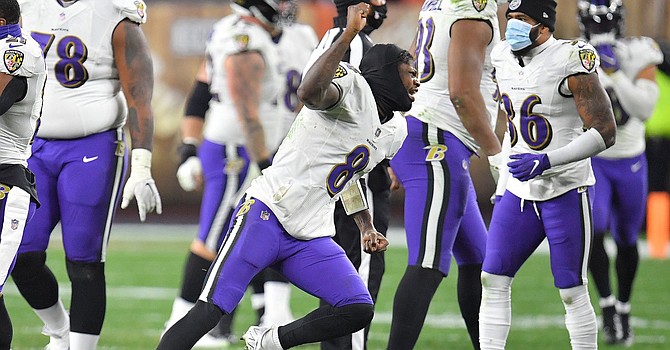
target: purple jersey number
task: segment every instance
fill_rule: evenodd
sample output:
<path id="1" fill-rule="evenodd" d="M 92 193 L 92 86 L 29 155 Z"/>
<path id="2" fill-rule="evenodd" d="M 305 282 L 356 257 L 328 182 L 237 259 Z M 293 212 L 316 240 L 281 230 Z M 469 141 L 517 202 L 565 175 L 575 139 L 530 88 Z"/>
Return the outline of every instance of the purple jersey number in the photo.
<path id="1" fill-rule="evenodd" d="M 417 64 L 420 60 L 423 65 L 420 75 L 420 83 L 425 83 L 432 79 L 435 73 L 434 60 L 429 50 L 432 44 L 435 31 L 435 27 L 433 18 L 429 18 L 424 21 L 421 19 L 418 24 L 417 44 L 415 53 L 415 57 L 417 57 Z"/>
<path id="2" fill-rule="evenodd" d="M 292 112 L 296 112 L 299 104 L 299 100 L 297 96 L 297 91 L 299 86 L 301 82 L 301 74 L 296 70 L 292 69 L 287 72 L 286 77 L 286 84 L 287 88 L 286 92 L 284 96 L 284 101 L 286 108 Z"/>
<path id="3" fill-rule="evenodd" d="M 69 35 L 61 38 L 57 45 L 56 52 L 59 58 L 54 67 L 54 70 L 57 81 L 63 86 L 67 88 L 76 88 L 83 85 L 88 79 L 88 71 L 83 65 L 87 58 L 87 48 L 80 38 Z M 39 43 L 46 58 L 48 52 L 55 38 L 54 34 L 31 32 L 33 39 Z"/>
<path id="4" fill-rule="evenodd" d="M 516 116 L 512 102 L 509 96 L 504 92 L 501 97 L 503 106 L 506 112 L 508 120 L 508 125 L 512 147 L 517 143 L 519 133 L 528 146 L 533 150 L 538 151 L 547 147 L 551 141 L 553 134 L 551 125 L 547 119 L 542 115 L 533 113 L 533 107 L 537 104 L 542 104 L 541 100 L 539 96 L 535 95 L 528 96 L 522 103 L 520 115 L 520 131 L 515 128 L 513 121 Z"/>
<path id="5" fill-rule="evenodd" d="M 370 158 L 370 151 L 366 145 L 359 145 L 351 151 L 346 157 L 346 162 L 337 164 L 332 168 L 327 179 L 327 187 L 329 194 L 333 197 L 343 190 L 347 182 L 352 179 L 355 174 L 365 169 L 369 162 Z"/>

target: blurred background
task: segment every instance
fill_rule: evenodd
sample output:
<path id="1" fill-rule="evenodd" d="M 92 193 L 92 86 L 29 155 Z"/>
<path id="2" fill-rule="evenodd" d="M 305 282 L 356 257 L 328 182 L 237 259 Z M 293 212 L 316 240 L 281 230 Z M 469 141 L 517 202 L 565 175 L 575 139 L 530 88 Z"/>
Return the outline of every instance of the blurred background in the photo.
<path id="1" fill-rule="evenodd" d="M 154 223 L 198 223 L 200 192 L 184 192 L 179 186 L 175 176 L 178 163 L 176 148 L 180 143 L 179 127 L 183 113 L 183 104 L 193 82 L 197 68 L 203 58 L 206 39 L 213 24 L 222 17 L 230 13 L 229 1 L 190 0 L 186 1 L 146 0 L 148 11 L 148 22 L 142 26 L 153 54 L 156 76 L 153 104 L 156 122 L 153 164 L 153 174 L 163 200 L 163 216 L 149 215 L 147 221 Z M 625 0 L 627 15 L 625 19 L 626 35 L 644 35 L 660 40 L 670 40 L 670 0 Z M 371 34 L 376 43 L 391 42 L 403 47 L 408 47 L 413 39 L 418 14 L 423 0 L 388 0 L 388 17 L 382 27 Z M 333 2 L 328 0 L 298 0 L 300 7 L 298 21 L 312 25 L 319 36 L 332 26 L 332 17 L 336 14 Z M 471 169 L 478 194 L 480 207 L 487 223 L 492 209 L 488 199 L 493 191 L 493 184 L 486 161 L 474 158 Z M 574 38 L 580 35 L 576 17 L 577 7 L 575 0 L 558 0 L 558 12 L 555 36 L 559 38 Z M 402 226 L 402 190 L 393 194 L 393 210 L 391 225 Z M 116 222 L 138 222 L 136 210 L 118 210 Z M 499 18 L 505 18 L 502 11 Z"/>

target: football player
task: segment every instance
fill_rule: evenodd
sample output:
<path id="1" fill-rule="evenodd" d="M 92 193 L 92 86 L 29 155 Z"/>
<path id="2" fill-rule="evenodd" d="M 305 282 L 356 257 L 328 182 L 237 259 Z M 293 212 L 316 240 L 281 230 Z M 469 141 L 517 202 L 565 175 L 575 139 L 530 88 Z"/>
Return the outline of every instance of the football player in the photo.
<path id="1" fill-rule="evenodd" d="M 298 91 L 298 96 L 305 104 L 280 147 L 271 165 L 254 181 L 236 210 L 221 249 L 211 267 L 199 300 L 187 315 L 166 332 L 157 349 L 189 349 L 201 335 L 214 326 L 223 313 L 228 313 L 236 307 L 252 277 L 266 267 L 273 266 L 299 288 L 329 303 L 295 321 L 280 327 L 251 327 L 243 337 L 248 349 L 286 349 L 302 344 L 345 335 L 362 329 L 371 321 L 373 314 L 372 300 L 363 282 L 341 248 L 330 238 L 335 232 L 333 217 L 334 204 L 342 193 L 358 186 L 358 179 L 385 158 L 392 157 L 406 136 L 406 125 L 402 116 L 394 116 L 394 111 L 406 111 L 411 107 L 412 95 L 419 86 L 410 53 L 390 44 L 374 46 L 362 61 L 360 71 L 341 61 L 352 40 L 365 25 L 370 9 L 369 5 L 361 3 L 349 7 L 347 27 L 343 33 L 306 73 Z M 359 226 L 365 250 L 370 253 L 385 250 L 389 243 L 374 227 L 368 209 L 362 209 L 353 214 Z"/>
<path id="2" fill-rule="evenodd" d="M 645 37 L 623 37 L 624 8 L 621 0 L 593 0 L 578 2 L 581 34 L 598 52 L 600 57 L 599 78 L 609 95 L 617 125 L 616 144 L 591 160 L 596 180 L 593 212 L 595 233 L 590 264 L 590 269 L 600 297 L 599 303 L 603 319 L 602 329 L 606 344 L 624 343 L 631 346 L 633 337 L 630 321 L 630 298 L 639 260 L 637 237 L 644 219 L 648 189 L 647 162 L 645 155 L 645 120 L 651 116 L 659 96 L 659 90 L 655 81 L 656 65 L 663 61 L 663 55 L 653 39 Z M 616 261 L 615 265 L 618 285 L 618 292 L 616 298 L 612 293 L 609 274 L 610 267 L 609 258 L 603 243 L 603 237 L 609 229 L 617 247 Z M 615 316 L 621 321 L 615 323 Z"/>
<path id="3" fill-rule="evenodd" d="M 361 276 L 365 281 L 373 301 L 376 301 L 380 289 L 385 266 L 384 253 L 368 254 L 363 251 L 357 226 L 352 218 L 348 215 L 341 202 L 336 203 L 334 218 L 336 229 L 334 239 L 345 251 L 348 257 Z M 398 189 L 397 180 L 391 180 L 392 170 L 388 170 L 388 161 L 384 160 L 368 174 L 363 177 L 361 189 L 365 191 L 366 201 L 372 209 L 372 214 L 375 226 L 384 236 L 387 231 L 390 218 L 390 194 L 392 189 Z M 382 25 L 387 15 L 386 0 L 363 0 L 371 5 L 374 13 L 368 17 L 366 26 L 353 40 L 342 60 L 357 68 L 364 54 L 374 44 L 369 35 Z M 348 6 L 356 4 L 360 0 L 334 0 L 337 16 L 333 18 L 333 27 L 326 32 L 312 54 L 306 69 L 324 52 L 329 48 L 332 44 L 344 31 L 346 27 Z M 369 326 L 358 332 L 335 339 L 331 339 L 321 343 L 321 350 L 337 350 L 342 349 L 363 350 L 366 346 Z M 327 305 L 326 301 L 321 301 L 321 305 Z"/>
<path id="4" fill-rule="evenodd" d="M 551 271 L 565 309 L 565 322 L 573 349 L 597 349 L 597 327 L 595 314 L 588 295 L 587 272 L 590 247 L 593 237 L 591 218 L 591 198 L 595 181 L 589 158 L 614 144 L 616 128 L 610 102 L 596 72 L 599 63 L 597 51 L 585 41 L 556 40 L 552 34 L 555 28 L 556 4 L 555 0 L 511 0 L 507 10 L 506 40 L 497 45 L 491 54 L 501 98 L 501 103 L 509 118 L 508 131 L 511 144 L 509 170 L 506 191 L 495 205 L 490 225 L 482 274 L 483 295 L 480 311 L 480 349 L 504 349 L 511 323 L 511 284 L 517 271 L 544 239 L 548 239 L 551 255 Z"/>
<path id="5" fill-rule="evenodd" d="M 151 212 L 161 213 L 161 200 L 151 173 L 153 122 L 151 103 L 153 84 L 152 62 L 146 40 L 139 26 L 146 21 L 146 5 L 140 0 L 92 1 L 20 0 L 23 26 L 40 45 L 46 60 L 49 75 L 44 94 L 44 116 L 33 145 L 28 167 L 35 173 L 42 206 L 28 225 L 12 276 L 21 293 L 44 323 L 43 333 L 50 336 L 50 349 L 92 350 L 96 348 L 105 315 L 106 291 L 104 269 L 112 222 L 119 197 L 122 197 L 121 208 L 127 208 L 132 199 L 136 198 L 141 222 Z M 69 315 L 59 298 L 57 281 L 45 262 L 50 233 L 60 221 L 62 229 L 67 271 L 72 287 Z M 130 174 L 121 193 L 128 157 L 123 134 L 125 123 L 129 128 L 132 143 Z"/>
<path id="6" fill-rule="evenodd" d="M 408 124 L 408 138 L 390 164 L 405 190 L 405 223 L 408 248 L 408 266 L 396 290 L 388 350 L 414 349 L 434 294 L 442 280 L 448 275 L 453 254 L 458 265 L 458 278 L 457 291 L 459 306 L 474 348 L 478 348 L 478 315 L 481 296 L 480 277 L 486 242 L 486 228 L 478 206 L 475 191 L 469 171 L 470 158 L 480 152 L 495 159 L 501 153 L 501 145 L 493 130 L 497 115 L 496 87 L 489 54 L 499 39 L 496 1 L 444 2 L 426 0 L 420 12 L 416 38 L 413 46 L 422 86 L 416 97 L 416 102 L 406 115 Z"/>
<path id="7" fill-rule="evenodd" d="M 0 350 L 10 350 L 13 333 L 11 320 L 5 305 L 2 290 L 12 270 L 26 224 L 32 217 L 38 204 L 34 175 L 28 168 L 27 159 L 30 155 L 30 146 L 41 116 L 43 91 L 47 75 L 45 61 L 39 44 L 33 40 L 28 32 L 23 32 L 19 23 L 21 13 L 17 0 L 0 0 L 0 50 L 4 64 L 0 66 L 0 143 L 0 216 L 2 220 L 0 224 Z"/>
<path id="8" fill-rule="evenodd" d="M 219 249 L 235 206 L 251 180 L 259 171 L 253 170 L 248 175 L 250 163 L 247 156 L 242 164 L 235 154 L 245 154 L 245 140 L 231 139 L 229 133 L 221 127 L 222 123 L 211 119 L 225 119 L 228 123 L 245 124 L 251 119 L 239 112 L 231 103 L 241 95 L 224 91 L 214 92 L 219 98 L 212 100 L 208 81 L 229 79 L 239 85 L 231 89 L 248 90 L 246 77 L 229 78 L 245 70 L 250 61 L 237 58 L 264 56 L 270 56 L 277 66 L 268 72 L 278 73 L 280 85 L 275 84 L 275 78 L 261 82 L 266 94 L 258 101 L 262 115 L 251 117 L 263 119 L 264 135 L 273 154 L 288 130 L 299 107 L 296 95 L 303 66 L 317 42 L 316 35 L 310 26 L 294 22 L 297 4 L 293 1 L 281 1 L 276 4 L 271 0 L 269 4 L 279 6 L 277 12 L 270 5 L 260 9 L 274 12 L 267 15 L 269 19 L 278 30 L 266 31 L 243 21 L 232 26 L 217 26 L 208 48 L 208 57 L 215 57 L 227 66 L 200 70 L 195 87 L 187 103 L 186 116 L 182 124 L 183 144 L 180 148 L 182 161 L 177 173 L 178 180 L 184 190 L 191 191 L 202 184 L 202 177 L 204 172 L 204 191 L 198 235 L 191 245 L 189 257 L 186 263 L 180 296 L 175 300 L 170 318 L 166 324 L 167 329 L 187 313 L 196 301 L 203 284 L 206 272 Z M 252 296 L 252 306 L 258 309 L 267 304 L 267 313 L 263 314 L 262 322 L 272 324 L 283 324 L 292 321 L 289 305 L 290 287 L 280 276 L 267 283 L 269 290 L 268 297 L 278 299 L 265 304 L 261 276 Z M 230 319 L 219 334 L 214 330 L 200 340 L 197 346 L 227 342 L 222 336 L 230 331 Z M 252 1 L 232 5 L 238 14 L 232 17 L 245 19 L 253 24 L 253 13 L 243 6 L 258 6 Z M 235 37 L 245 35 L 250 37 L 248 46 L 239 45 Z M 206 124 L 205 115 L 212 105 Z M 225 113 L 221 111 L 222 105 L 228 109 Z M 199 148 L 203 133 L 206 137 Z M 275 90 L 280 90 L 279 95 L 274 95 Z M 236 150 L 228 152 L 226 148 Z"/>

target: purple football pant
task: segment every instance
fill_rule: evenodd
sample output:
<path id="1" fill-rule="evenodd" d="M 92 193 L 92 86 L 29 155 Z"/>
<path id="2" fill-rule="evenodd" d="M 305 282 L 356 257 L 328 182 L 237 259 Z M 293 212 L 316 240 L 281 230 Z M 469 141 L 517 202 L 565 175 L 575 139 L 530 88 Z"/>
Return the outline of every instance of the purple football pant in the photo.
<path id="1" fill-rule="evenodd" d="M 26 227 L 23 241 L 18 252 L 46 251 L 51 232 L 60 220 L 62 228 L 63 243 L 66 257 L 69 261 L 82 262 L 104 262 L 113 218 L 121 191 L 126 170 L 127 158 L 122 129 L 104 132 L 77 139 L 60 140 L 36 138 L 32 148 L 32 155 L 28 161 L 30 170 L 35 174 L 37 191 L 42 204 Z"/>
<path id="2" fill-rule="evenodd" d="M 24 230 L 26 223 L 30 221 L 34 214 L 36 207 L 36 203 L 31 200 L 30 194 L 23 190 L 17 187 L 11 187 L 0 183 L 0 283 L 0 293 L 2 292 L 4 285 L 14 266 L 19 245 L 24 235 Z"/>
<path id="3" fill-rule="evenodd" d="M 391 161 L 391 167 L 401 182 L 405 190 L 404 218 L 408 249 L 408 265 L 440 270 L 446 276 L 450 267 L 452 252 L 458 265 L 481 264 L 484 258 L 487 232 L 476 199 L 476 195 L 469 171 L 470 158 L 473 153 L 460 140 L 450 133 L 424 123 L 413 117 L 407 116 L 408 136 L 400 150 Z"/>
<path id="4" fill-rule="evenodd" d="M 594 157 L 591 162 L 596 179 L 593 214 L 594 218 L 594 230 L 596 234 L 603 234 L 609 229 L 615 241 L 623 246 L 632 246 L 636 245 L 638 234 L 641 228 L 646 210 L 648 186 L 647 169 L 647 160 L 644 154 L 635 157 L 615 160 Z"/>
<path id="5" fill-rule="evenodd" d="M 513 277 L 524 263 L 546 237 L 549 243 L 551 267 L 554 278 L 554 283 L 557 288 L 564 289 L 587 284 L 587 272 L 593 233 L 590 198 L 593 187 L 582 187 L 546 201 L 537 201 L 523 200 L 507 191 L 495 205 L 491 220 L 483 270 L 492 274 Z"/>
<path id="6" fill-rule="evenodd" d="M 246 183 L 250 162 L 246 149 L 242 146 L 217 144 L 208 140 L 204 140 L 198 151 L 198 155 L 201 160 L 203 173 L 204 183 L 203 195 L 201 205 L 198 235 L 198 239 L 204 243 L 213 252 L 218 251 L 229 224 L 231 215 L 246 188 Z"/>
<path id="7" fill-rule="evenodd" d="M 269 208 L 258 199 L 248 198 L 236 208 L 227 234 L 214 262 L 210 268 L 200 299 L 214 304 L 229 314 L 238 304 L 252 278 L 267 266 L 275 268 L 297 287 L 335 307 L 358 303 L 372 304 L 372 300 L 368 291 L 362 280 L 342 249 L 329 237 L 322 237 L 309 240 L 299 240 L 289 235 Z"/>

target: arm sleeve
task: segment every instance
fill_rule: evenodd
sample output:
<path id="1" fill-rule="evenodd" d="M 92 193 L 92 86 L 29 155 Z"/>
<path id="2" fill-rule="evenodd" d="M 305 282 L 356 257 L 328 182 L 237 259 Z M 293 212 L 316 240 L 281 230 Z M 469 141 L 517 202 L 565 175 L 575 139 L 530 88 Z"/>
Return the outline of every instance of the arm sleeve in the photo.
<path id="1" fill-rule="evenodd" d="M 629 78 L 622 71 L 618 71 L 613 74 L 610 77 L 613 82 L 613 88 L 617 95 L 622 107 L 632 116 L 643 121 L 647 120 L 652 114 L 660 93 L 656 83 L 647 79 L 637 79 L 633 81 Z"/>
<path id="2" fill-rule="evenodd" d="M 16 102 L 22 100 L 25 96 L 27 92 L 27 79 L 24 77 L 20 77 L 14 76 L 7 85 L 0 95 L 0 115 L 4 115 L 12 106 Z"/>
<path id="3" fill-rule="evenodd" d="M 606 149 L 606 144 L 601 134 L 596 129 L 592 128 L 581 135 L 563 147 L 548 152 L 547 156 L 552 167 L 574 162 L 593 156 Z"/>

